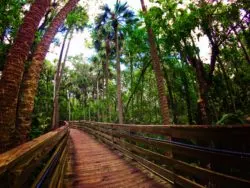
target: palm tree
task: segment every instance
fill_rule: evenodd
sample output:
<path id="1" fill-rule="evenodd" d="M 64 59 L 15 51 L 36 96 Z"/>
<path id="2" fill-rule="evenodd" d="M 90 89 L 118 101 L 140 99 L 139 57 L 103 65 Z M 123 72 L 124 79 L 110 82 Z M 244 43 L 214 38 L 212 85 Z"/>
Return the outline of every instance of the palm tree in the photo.
<path id="1" fill-rule="evenodd" d="M 34 40 L 36 31 L 41 20 L 49 6 L 50 2 L 49 0 L 36 0 L 32 5 L 29 12 L 26 14 L 22 24 L 18 32 L 14 43 L 9 51 L 8 55 L 2 75 L 0 82 L 0 135 L 1 133 L 0 142 L 0 152 L 4 151 L 11 147 L 11 138 L 13 135 L 15 128 L 15 124 L 17 105 L 19 90 L 24 70 L 24 65 L 29 53 L 32 44 Z"/>
<path id="2" fill-rule="evenodd" d="M 104 11 L 102 15 L 100 15 L 101 21 L 101 23 L 105 24 L 109 24 L 112 26 L 114 34 L 115 47 L 116 51 L 116 61 L 117 81 L 117 90 L 118 112 L 119 124 L 123 124 L 123 109 L 121 87 L 121 79 L 120 58 L 120 49 L 121 49 L 120 45 L 119 40 L 121 37 L 121 35 L 119 35 L 120 27 L 124 26 L 126 24 L 131 23 L 136 20 L 135 19 L 134 13 L 128 9 L 127 3 L 121 3 L 120 0 L 117 0 L 113 10 L 111 10 L 108 6 L 108 5 L 103 6 L 102 9 Z"/>
<path id="3" fill-rule="evenodd" d="M 149 40 L 151 57 L 152 59 L 153 69 L 155 73 L 159 98 L 160 110 L 161 110 L 162 118 L 162 122 L 165 126 L 166 125 L 170 124 L 169 115 L 168 101 L 165 92 L 165 88 L 163 76 L 161 68 L 161 64 L 157 49 L 157 44 L 156 46 L 155 37 L 152 28 L 150 28 L 146 22 L 147 31 Z M 141 4 L 143 12 L 146 13 L 147 11 L 144 1 L 145 0 L 141 0 Z"/>
<path id="4" fill-rule="evenodd" d="M 84 8 L 79 6 L 73 11 L 68 15 L 64 28 L 66 30 L 67 30 L 64 38 L 62 47 L 57 67 L 57 71 L 55 75 L 55 84 L 53 108 L 52 127 L 52 129 L 57 128 L 57 127 L 59 123 L 59 102 L 58 104 L 59 96 L 59 92 L 60 88 L 61 80 L 65 66 L 67 59 L 68 53 L 70 46 L 71 41 L 74 30 L 80 30 L 82 31 L 86 25 L 88 18 L 86 11 Z M 62 57 L 64 50 L 66 41 L 70 32 L 69 40 L 68 38 L 68 43 L 64 57 L 63 63 L 62 61 Z"/>
<path id="5" fill-rule="evenodd" d="M 105 102 L 108 107 L 108 111 L 107 112 L 109 121 L 111 121 L 111 108 L 109 100 L 109 95 L 108 97 L 109 89 L 108 91 L 109 85 L 109 76 L 110 78 L 109 71 L 109 64 L 111 52 L 111 44 L 112 32 L 110 27 L 104 23 L 102 21 L 103 18 L 102 15 L 101 16 L 97 18 L 96 23 L 95 31 L 93 37 L 94 39 L 95 37 L 95 47 L 98 53 L 102 55 L 104 55 L 105 61 L 103 61 L 103 69 L 105 84 L 104 96 L 106 96 L 106 98 Z M 107 118 L 105 118 L 103 119 L 107 120 Z"/>
<path id="6" fill-rule="evenodd" d="M 26 141 L 30 129 L 31 121 L 31 116 L 33 111 L 34 105 L 34 101 L 38 85 L 38 83 L 42 69 L 43 63 L 47 52 L 51 43 L 59 28 L 65 19 L 69 12 L 71 12 L 75 7 L 79 0 L 69 0 L 67 4 L 62 8 L 52 21 L 49 27 L 46 31 L 41 41 L 38 45 L 36 49 L 32 58 L 32 62 L 28 70 L 24 76 L 23 81 L 23 85 L 21 91 L 21 97 L 19 97 L 19 108 L 17 114 L 17 119 L 16 124 L 18 141 L 22 143 Z"/>
<path id="7" fill-rule="evenodd" d="M 70 37 L 71 38 L 69 38 L 67 47 L 66 52 L 64 57 L 64 61 L 62 63 L 63 55 L 64 51 L 66 42 L 68 38 L 68 34 L 70 33 L 70 30 L 68 30 L 65 35 L 64 38 L 62 46 L 60 53 L 59 58 L 57 65 L 57 68 L 54 79 L 54 93 L 53 108 L 52 125 L 52 129 L 56 128 L 57 123 L 58 125 L 59 119 L 59 109 L 58 102 L 60 85 L 61 79 L 66 61 L 67 59 L 68 52 L 71 41 L 72 35 L 72 31 Z"/>

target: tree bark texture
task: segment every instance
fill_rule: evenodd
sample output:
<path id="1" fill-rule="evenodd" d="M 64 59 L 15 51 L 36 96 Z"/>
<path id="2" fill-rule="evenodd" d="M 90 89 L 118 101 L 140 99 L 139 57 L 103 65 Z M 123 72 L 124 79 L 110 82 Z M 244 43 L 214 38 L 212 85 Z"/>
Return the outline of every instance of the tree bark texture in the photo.
<path id="1" fill-rule="evenodd" d="M 109 64 L 110 48 L 110 42 L 108 38 L 105 41 L 105 46 L 106 56 L 106 60 L 104 69 L 105 83 L 105 91 L 106 101 L 108 108 L 107 116 L 109 117 L 107 119 L 110 123 L 111 121 L 111 108 L 110 103 L 109 99 L 110 100 L 108 96 L 109 92 Z"/>
<path id="2" fill-rule="evenodd" d="M 199 93 L 199 98 L 197 102 L 198 112 L 198 124 L 204 125 L 208 125 L 209 124 L 208 113 L 208 109 L 207 104 L 208 106 L 207 98 L 207 94 L 209 86 L 205 78 L 205 74 L 203 65 L 201 61 L 195 58 L 191 60 L 195 69 L 198 83 Z"/>
<path id="3" fill-rule="evenodd" d="M 117 102 L 118 108 L 118 112 L 119 124 L 123 124 L 123 106 L 122 102 L 121 85 L 121 78 L 120 61 L 120 52 L 119 54 L 120 49 L 119 48 L 117 28 L 115 30 L 115 38 L 116 42 L 115 40 L 116 50 L 116 61 L 117 65 L 116 63 L 117 75 L 117 98 L 118 104 Z"/>
<path id="4" fill-rule="evenodd" d="M 165 126 L 166 125 L 170 124 L 169 115 L 169 111 L 167 98 L 165 92 L 165 86 L 161 68 L 160 64 L 160 59 L 158 53 L 154 34 L 152 29 L 146 23 L 149 41 L 150 46 L 150 50 L 152 61 L 153 69 L 155 74 L 157 85 L 158 92 L 159 98 L 159 102 L 162 118 L 162 122 Z M 146 7 L 144 3 L 144 0 L 141 0 L 141 4 L 143 12 L 147 13 Z"/>
<path id="5" fill-rule="evenodd" d="M 45 14 L 50 2 L 49 0 L 36 0 L 31 6 L 30 10 L 25 16 L 23 22 L 18 32 L 15 40 L 8 54 L 0 83 L 0 136 L 0 153 L 10 148 L 12 144 L 11 142 L 14 135 L 16 115 L 18 97 L 20 86 L 22 80 L 24 69 L 24 65 L 29 53 L 32 44 L 34 40 L 36 31 L 42 18 Z"/>
<path id="6" fill-rule="evenodd" d="M 21 142 L 25 141 L 29 132 L 31 123 L 31 117 L 34 106 L 34 99 L 37 91 L 38 83 L 44 60 L 51 43 L 58 30 L 58 29 L 65 19 L 68 13 L 72 11 L 78 2 L 80 0 L 69 0 L 67 4 L 62 8 L 52 21 L 49 27 L 45 33 L 41 41 L 38 45 L 35 51 L 32 59 L 32 63 L 27 72 L 24 76 L 22 91 L 19 103 L 19 109 L 17 113 L 17 134 L 22 137 Z"/>
<path id="7" fill-rule="evenodd" d="M 196 77 L 198 84 L 199 97 L 197 101 L 197 115 L 198 113 L 197 119 L 197 123 L 201 125 L 207 125 L 209 124 L 208 113 L 208 109 L 207 94 L 209 87 L 210 85 L 211 87 L 211 82 L 207 81 L 206 76 L 204 75 L 206 75 L 203 64 L 199 56 L 198 52 L 195 53 L 197 53 L 197 57 L 196 56 L 192 54 L 187 54 L 191 56 L 185 56 L 185 59 L 187 59 L 193 67 L 194 68 L 196 73 Z M 193 46 L 195 46 L 194 40 L 193 40 L 192 36 L 190 36 L 192 43 Z M 187 46 L 187 43 L 184 39 L 184 48 L 188 47 Z M 214 72 L 209 72 L 212 73 Z"/>

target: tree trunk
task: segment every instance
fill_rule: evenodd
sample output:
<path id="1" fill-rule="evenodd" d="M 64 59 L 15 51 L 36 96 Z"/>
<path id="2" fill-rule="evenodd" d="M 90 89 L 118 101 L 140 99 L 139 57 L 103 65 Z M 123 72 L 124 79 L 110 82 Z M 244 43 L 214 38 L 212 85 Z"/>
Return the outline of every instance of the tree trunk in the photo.
<path id="1" fill-rule="evenodd" d="M 146 23 L 149 41 L 150 47 L 150 51 L 152 60 L 153 70 L 154 70 L 157 83 L 157 86 L 159 98 L 159 102 L 162 118 L 162 122 L 165 126 L 166 125 L 170 124 L 169 115 L 169 111 L 167 98 L 165 92 L 164 80 L 163 79 L 162 72 L 160 64 L 160 59 L 158 55 L 154 34 L 151 28 Z M 143 12 L 146 13 L 147 11 L 144 2 L 144 0 L 141 0 L 141 4 Z"/>
<path id="2" fill-rule="evenodd" d="M 89 119 L 87 120 L 91 121 L 90 108 L 90 104 L 88 107 L 88 115 Z"/>
<path id="3" fill-rule="evenodd" d="M 117 98 L 118 102 L 117 104 L 118 108 L 118 112 L 119 124 L 123 124 L 123 106 L 122 102 L 121 85 L 121 78 L 120 61 L 120 55 L 119 51 L 120 51 L 119 47 L 118 34 L 117 28 L 115 28 L 115 38 L 116 42 L 115 40 L 116 50 L 116 63 L 117 63 L 116 67 L 117 71 Z"/>
<path id="4" fill-rule="evenodd" d="M 233 106 L 230 107 L 226 109 L 231 111 L 228 112 L 230 112 L 236 113 L 236 107 L 234 99 L 232 84 L 230 81 L 230 77 L 229 79 L 224 66 L 221 59 L 218 56 L 218 64 L 220 69 L 221 69 L 223 77 L 224 77 L 225 85 L 228 92 L 229 97 L 231 101 L 231 105 Z M 234 108 L 231 108 L 232 107 Z"/>
<path id="5" fill-rule="evenodd" d="M 183 70 L 182 79 L 181 77 L 183 85 L 184 86 L 185 96 L 186 103 L 187 107 L 188 119 L 190 125 L 194 124 L 193 123 L 192 113 L 191 106 L 191 99 L 189 89 L 189 85 L 186 73 Z"/>
<path id="6" fill-rule="evenodd" d="M 108 107 L 107 115 L 107 119 L 105 120 L 109 120 L 107 121 L 111 122 L 111 108 L 108 93 L 109 95 L 109 82 L 108 84 L 109 80 L 109 56 L 110 52 L 109 52 L 110 50 L 109 39 L 107 39 L 105 40 L 106 52 L 106 60 L 104 69 L 105 83 L 105 90 L 104 92 L 106 104 Z"/>
<path id="7" fill-rule="evenodd" d="M 4 28 L 0 36 L 0 41 L 3 45 L 4 41 L 6 32 L 6 28 L 5 30 Z"/>
<path id="8" fill-rule="evenodd" d="M 169 95 L 169 101 L 171 108 L 172 112 L 173 122 L 175 125 L 177 122 L 177 117 L 176 108 L 176 104 L 175 104 L 173 95 L 172 88 L 170 81 L 168 77 L 167 70 L 164 66 L 165 65 L 162 65 L 163 69 L 164 76 L 166 81 Z"/>
<path id="9" fill-rule="evenodd" d="M 75 7 L 79 0 L 70 0 L 60 11 L 52 21 L 49 27 L 45 33 L 41 41 L 38 45 L 35 51 L 32 59 L 32 63 L 27 72 L 24 76 L 22 91 L 19 103 L 19 109 L 17 113 L 17 134 L 23 138 L 20 141 L 21 143 L 26 141 L 30 128 L 31 121 L 31 117 L 34 106 L 34 100 L 36 93 L 41 72 L 43 63 L 47 52 L 52 41 L 62 23 L 65 19 L 68 13 Z"/>
<path id="10" fill-rule="evenodd" d="M 11 137 L 14 136 L 15 125 L 17 106 L 18 97 L 20 86 L 22 80 L 24 69 L 24 65 L 29 53 L 30 48 L 34 40 L 36 31 L 39 24 L 46 11 L 49 6 L 50 0 L 36 0 L 31 6 L 30 10 L 25 16 L 23 23 L 20 27 L 18 32 L 14 43 L 9 51 L 6 61 L 0 82 L 0 136 L 0 152 L 6 151 L 7 149 L 11 147 L 13 141 Z"/>
<path id="11" fill-rule="evenodd" d="M 70 98 L 70 94 L 69 92 L 68 103 L 68 114 L 69 112 L 68 116 L 68 120 L 71 121 L 71 105 Z M 84 119 L 85 121 L 85 118 Z"/>
<path id="12" fill-rule="evenodd" d="M 208 125 L 209 123 L 208 115 L 207 98 L 208 85 L 207 82 L 204 77 L 204 68 L 202 62 L 198 60 L 195 58 L 194 58 L 191 60 L 196 72 L 196 76 L 198 84 L 199 93 L 199 97 L 197 102 L 198 114 L 198 124 L 204 125 Z"/>
<path id="13" fill-rule="evenodd" d="M 61 66 L 65 45 L 69 31 L 70 30 L 68 30 L 65 35 L 64 38 L 62 46 L 60 53 L 59 58 L 57 65 L 57 69 L 54 77 L 54 92 L 53 107 L 52 124 L 52 128 L 53 130 L 56 126 L 57 120 L 58 102 L 58 88 L 59 76 L 61 68 Z"/>
<path id="14" fill-rule="evenodd" d="M 68 30 L 64 38 L 64 39 L 59 59 L 58 64 L 55 81 L 55 89 L 54 100 L 53 105 L 54 103 L 53 110 L 52 125 L 52 129 L 58 128 L 57 127 L 59 123 L 59 101 L 58 103 L 59 98 L 59 94 L 61 81 L 62 77 L 66 62 L 70 45 L 72 36 L 72 32 L 69 39 L 67 47 L 64 58 L 63 63 L 61 63 L 65 45 L 67 38 L 68 35 L 70 31 L 70 29 L 68 29 Z"/>
<path id="15" fill-rule="evenodd" d="M 138 85 L 139 86 L 141 81 L 144 76 L 144 75 L 146 72 L 151 62 L 149 60 L 147 63 L 143 65 L 140 75 L 133 90 L 132 89 L 131 87 L 131 91 L 132 90 L 125 108 L 126 113 L 129 109 L 129 105 L 132 100 L 133 100 L 134 96 L 136 93 L 138 89 Z"/>
<path id="16" fill-rule="evenodd" d="M 100 108 L 98 102 L 99 104 L 99 81 L 97 76 L 97 80 L 96 87 L 97 87 L 96 91 L 96 95 L 97 101 L 96 99 L 97 103 L 97 121 L 100 122 Z"/>
<path id="17" fill-rule="evenodd" d="M 189 56 L 191 57 L 186 57 L 190 63 L 194 68 L 196 72 L 196 78 L 198 83 L 199 97 L 197 103 L 198 116 L 197 120 L 198 124 L 202 125 L 206 125 L 209 124 L 208 113 L 208 109 L 207 104 L 208 106 L 207 97 L 207 92 L 209 88 L 208 82 L 205 77 L 205 73 L 204 69 L 203 64 L 199 56 L 198 52 L 196 52 L 198 57 L 198 59 L 193 55 Z M 192 41 L 193 47 L 195 44 L 193 38 L 190 36 Z M 184 39 L 184 43 L 186 49 L 187 43 Z M 210 75 L 212 75 L 213 72 L 210 71 Z"/>
<path id="18" fill-rule="evenodd" d="M 233 26 L 233 30 L 235 34 L 237 40 L 240 45 L 239 45 L 241 48 L 244 54 L 245 58 L 248 64 L 249 63 L 250 65 L 250 56 L 249 56 L 245 46 L 244 45 L 239 36 L 235 28 Z"/>

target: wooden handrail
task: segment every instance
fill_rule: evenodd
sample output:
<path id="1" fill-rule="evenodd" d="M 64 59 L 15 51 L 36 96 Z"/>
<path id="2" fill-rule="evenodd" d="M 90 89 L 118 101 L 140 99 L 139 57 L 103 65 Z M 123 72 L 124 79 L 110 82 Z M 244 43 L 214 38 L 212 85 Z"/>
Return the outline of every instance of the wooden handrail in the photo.
<path id="1" fill-rule="evenodd" d="M 82 121 L 69 122 L 76 127 L 92 134 L 99 139 L 133 158 L 150 170 L 163 178 L 181 186 L 186 187 L 250 187 L 250 125 L 242 126 L 186 126 L 188 125 L 180 126 L 144 125 L 121 125 L 109 123 L 102 123 Z"/>
<path id="2" fill-rule="evenodd" d="M 42 176 L 41 172 L 46 171 L 45 168 L 47 168 L 49 163 L 55 156 L 55 154 L 59 154 L 59 160 L 63 151 L 67 148 L 66 146 L 69 130 L 68 126 L 64 126 L 41 136 L 33 140 L 28 142 L 0 155 L 0 185 L 4 187 L 22 187 L 26 186 L 30 187 L 34 181 L 38 182 L 43 183 L 43 181 L 48 181 L 49 177 Z M 55 167 L 58 165 L 58 160 L 57 163 Z M 43 177 L 43 180 L 40 178 Z M 43 168 L 41 167 L 46 166 Z"/>

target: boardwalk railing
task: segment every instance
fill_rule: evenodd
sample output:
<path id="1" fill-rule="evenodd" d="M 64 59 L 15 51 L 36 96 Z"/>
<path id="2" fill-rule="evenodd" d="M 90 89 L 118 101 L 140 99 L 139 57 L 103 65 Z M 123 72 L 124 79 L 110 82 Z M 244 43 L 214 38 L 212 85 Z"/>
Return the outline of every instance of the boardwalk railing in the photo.
<path id="1" fill-rule="evenodd" d="M 0 155 L 0 187 L 54 187 L 62 187 L 63 177 L 66 164 L 67 145 L 69 130 L 67 126 L 65 126 L 50 132 L 20 146 Z"/>
<path id="2" fill-rule="evenodd" d="M 211 127 L 205 126 L 170 126 L 148 125 L 122 125 L 106 123 L 102 123 L 79 121 L 73 121 L 71 125 L 90 133 L 99 139 L 122 152 L 126 155 L 132 158 L 145 167 L 157 175 L 174 184 L 183 187 L 188 187 L 192 188 L 197 187 L 221 187 L 226 188 L 235 187 L 237 188 L 250 187 L 250 126 L 244 126 Z"/>

